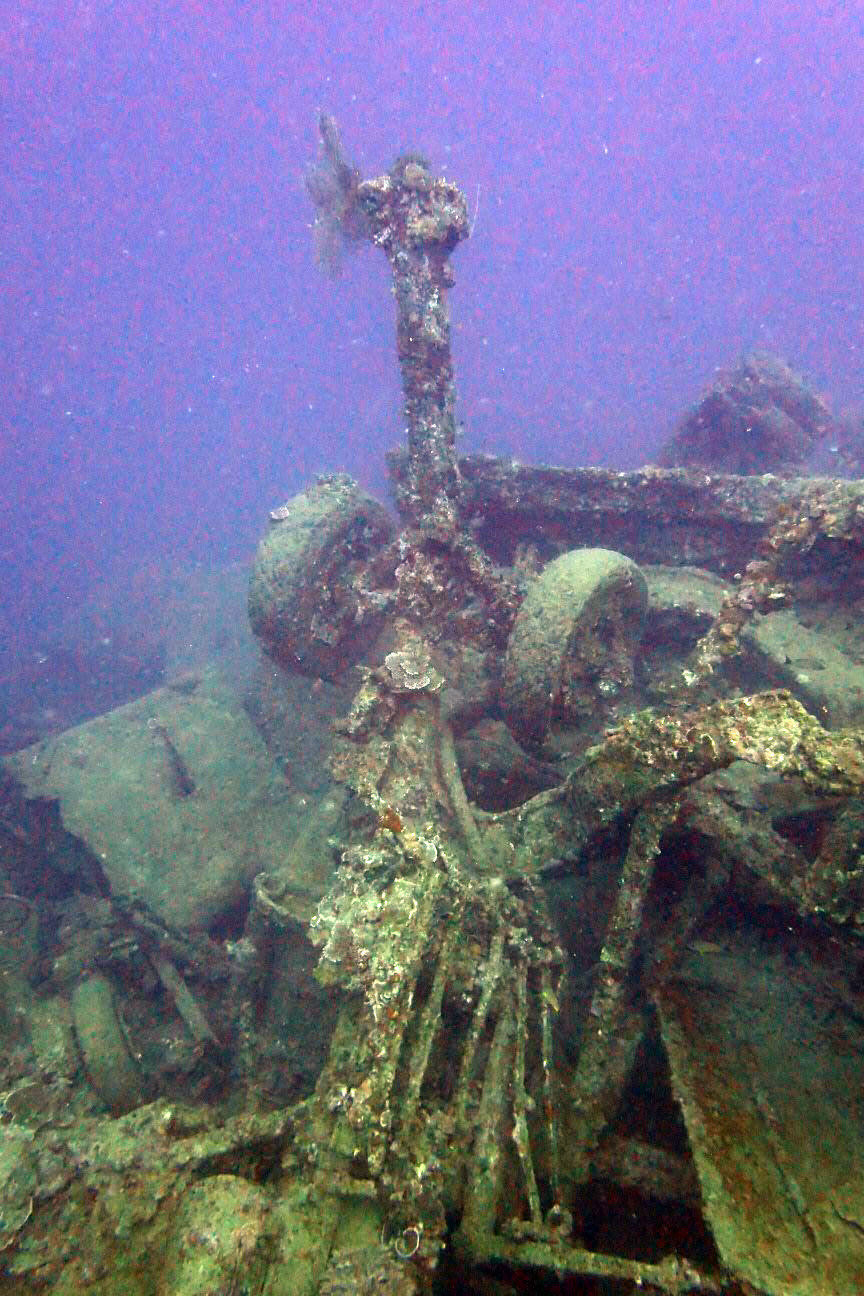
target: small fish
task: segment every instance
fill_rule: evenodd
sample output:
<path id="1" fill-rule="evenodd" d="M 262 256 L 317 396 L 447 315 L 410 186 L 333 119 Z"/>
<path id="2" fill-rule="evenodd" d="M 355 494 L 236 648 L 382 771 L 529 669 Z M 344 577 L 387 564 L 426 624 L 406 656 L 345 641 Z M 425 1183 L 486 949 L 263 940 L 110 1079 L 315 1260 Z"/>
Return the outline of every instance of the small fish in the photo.
<path id="1" fill-rule="evenodd" d="M 696 939 L 688 943 L 688 950 L 693 953 L 700 955 L 714 955 L 723 954 L 726 952 L 723 946 L 716 942 L 702 939 Z"/>

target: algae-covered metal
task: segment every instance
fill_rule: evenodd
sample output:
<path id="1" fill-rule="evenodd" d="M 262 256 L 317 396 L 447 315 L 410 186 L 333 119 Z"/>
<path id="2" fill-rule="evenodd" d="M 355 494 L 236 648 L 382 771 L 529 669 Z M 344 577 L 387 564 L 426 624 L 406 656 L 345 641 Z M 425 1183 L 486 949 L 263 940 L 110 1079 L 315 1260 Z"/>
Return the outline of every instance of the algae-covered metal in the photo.
<path id="1" fill-rule="evenodd" d="M 203 1290 L 271 1296 L 521 1289 L 780 1296 L 858 1296 L 864 1270 L 862 1170 L 864 732 L 859 729 L 853 599 L 863 598 L 861 484 L 715 476 L 697 470 L 563 470 L 457 457 L 449 321 L 450 253 L 469 231 L 463 194 L 413 154 L 370 181 L 346 160 L 334 121 L 323 114 L 320 159 L 309 175 L 319 260 L 334 271 L 341 242 L 368 240 L 385 250 L 393 272 L 408 444 L 390 459 L 403 530 L 351 481 L 327 477 L 273 511 L 252 571 L 249 616 L 269 659 L 244 705 L 222 680 L 189 680 L 6 762 L 0 794 L 2 1014 L 9 1040 L 0 1102 L 3 1286 L 148 1296 Z M 849 622 L 832 687 L 803 679 L 841 615 Z M 321 767 L 291 796 L 288 751 L 314 752 Z M 286 705 L 283 668 L 305 676 L 310 703 Z M 57 887 L 50 906 L 31 879 L 35 867 Z M 306 723 L 317 730 L 306 746 L 285 737 Z M 483 810 L 471 795 L 496 781 Z"/>

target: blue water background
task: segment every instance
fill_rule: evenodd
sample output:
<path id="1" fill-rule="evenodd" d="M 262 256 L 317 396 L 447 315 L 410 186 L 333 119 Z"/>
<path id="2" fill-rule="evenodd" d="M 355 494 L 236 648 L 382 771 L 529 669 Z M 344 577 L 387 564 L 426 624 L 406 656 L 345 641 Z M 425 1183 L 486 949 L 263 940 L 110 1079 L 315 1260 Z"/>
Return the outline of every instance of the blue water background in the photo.
<path id="1" fill-rule="evenodd" d="M 0 253 L 3 289 L 0 298 L 0 665 L 35 652 L 97 589 L 140 606 L 166 573 L 187 565 L 245 561 L 272 508 L 319 472 L 344 469 L 378 492 L 387 490 L 382 453 L 402 436 L 393 308 L 385 257 L 364 247 L 332 283 L 314 268 L 302 172 L 316 151 L 315 112 L 324 106 L 340 120 L 346 148 L 367 176 L 381 172 L 401 149 L 420 148 L 467 192 L 474 236 L 454 254 L 453 326 L 464 448 L 566 464 L 636 465 L 648 459 L 715 370 L 754 345 L 771 347 L 809 375 L 838 410 L 862 401 L 862 287 L 861 122 L 864 118 L 864 8 L 807 0 L 548 3 L 303 3 L 227 0 L 13 0 L 0 23 Z"/>

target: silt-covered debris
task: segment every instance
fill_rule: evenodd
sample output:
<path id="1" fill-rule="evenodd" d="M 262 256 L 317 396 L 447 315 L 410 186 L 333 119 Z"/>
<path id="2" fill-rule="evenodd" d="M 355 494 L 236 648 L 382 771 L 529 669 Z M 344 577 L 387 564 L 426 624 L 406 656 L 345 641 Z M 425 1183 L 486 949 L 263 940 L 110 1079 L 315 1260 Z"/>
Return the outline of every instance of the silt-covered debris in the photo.
<path id="1" fill-rule="evenodd" d="M 695 467 L 744 475 L 756 475 L 768 472 L 791 472 L 803 465 L 833 424 L 827 405 L 783 361 L 763 351 L 747 355 L 734 370 L 720 373 L 694 409 L 683 420 L 658 457 L 664 467 Z"/>

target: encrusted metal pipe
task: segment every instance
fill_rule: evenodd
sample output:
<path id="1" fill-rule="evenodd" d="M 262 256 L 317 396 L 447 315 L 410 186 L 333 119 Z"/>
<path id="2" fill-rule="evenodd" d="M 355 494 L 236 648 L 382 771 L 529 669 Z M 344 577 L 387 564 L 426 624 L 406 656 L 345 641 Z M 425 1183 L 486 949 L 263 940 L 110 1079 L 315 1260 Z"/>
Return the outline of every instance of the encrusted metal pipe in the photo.
<path id="1" fill-rule="evenodd" d="M 336 122 L 328 113 L 319 116 L 319 158 L 306 172 L 306 188 L 317 210 L 314 230 L 317 262 L 327 274 L 339 274 L 343 246 L 366 238 L 385 252 L 391 267 L 397 311 L 397 350 L 401 370 L 408 438 L 408 472 L 399 489 L 399 510 L 410 524 L 451 536 L 457 532 L 456 508 L 461 488 L 456 452 L 455 390 L 447 290 L 455 282 L 448 256 L 470 230 L 465 196 L 454 183 L 431 174 L 428 162 L 418 154 L 401 155 L 387 174 L 365 181 L 344 155 Z"/>
<path id="2" fill-rule="evenodd" d="M 466 198 L 455 184 L 432 175 L 425 160 L 415 154 L 399 158 L 388 174 L 360 183 L 356 201 L 366 220 L 369 239 L 386 253 L 391 268 L 397 312 L 397 348 L 402 380 L 408 440 L 408 472 L 398 501 L 401 512 L 410 523 L 451 534 L 457 529 L 456 508 L 461 488 L 456 452 L 455 384 L 450 342 L 450 321 L 447 291 L 455 281 L 448 258 L 457 244 L 469 234 Z"/>

